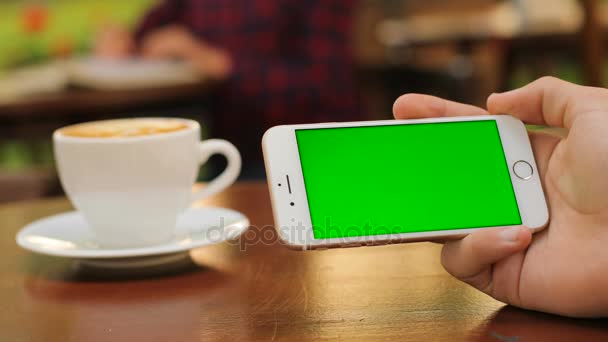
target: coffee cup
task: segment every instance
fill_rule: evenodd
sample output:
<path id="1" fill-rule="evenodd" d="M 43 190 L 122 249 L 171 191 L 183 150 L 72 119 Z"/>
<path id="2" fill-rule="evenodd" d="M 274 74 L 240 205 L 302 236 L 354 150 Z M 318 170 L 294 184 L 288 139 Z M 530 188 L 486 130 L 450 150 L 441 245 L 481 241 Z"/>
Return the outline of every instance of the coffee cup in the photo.
<path id="1" fill-rule="evenodd" d="M 65 127 L 54 132 L 53 137 L 55 158 L 61 183 L 67 195 L 77 210 L 83 214 L 99 246 L 105 248 L 133 248 L 157 245 L 171 240 L 174 233 L 178 216 L 194 201 L 205 199 L 223 190 L 235 182 L 241 170 L 241 157 L 236 147 L 227 141 L 216 139 L 200 140 L 200 125 L 194 120 L 170 118 L 135 118 L 92 122 Z M 200 190 L 191 192 L 200 168 L 212 154 L 223 154 L 228 162 L 224 171 Z"/>

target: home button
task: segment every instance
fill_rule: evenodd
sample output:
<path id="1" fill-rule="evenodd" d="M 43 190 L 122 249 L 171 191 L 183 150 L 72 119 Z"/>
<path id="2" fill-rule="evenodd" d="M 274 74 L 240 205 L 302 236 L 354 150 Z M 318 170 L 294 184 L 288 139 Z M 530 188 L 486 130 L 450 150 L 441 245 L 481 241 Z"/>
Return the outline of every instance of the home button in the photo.
<path id="1" fill-rule="evenodd" d="M 516 176 L 521 179 L 524 180 L 528 180 L 532 178 L 533 173 L 533 169 L 531 165 L 527 162 L 522 160 L 515 162 L 513 166 L 513 170 Z"/>

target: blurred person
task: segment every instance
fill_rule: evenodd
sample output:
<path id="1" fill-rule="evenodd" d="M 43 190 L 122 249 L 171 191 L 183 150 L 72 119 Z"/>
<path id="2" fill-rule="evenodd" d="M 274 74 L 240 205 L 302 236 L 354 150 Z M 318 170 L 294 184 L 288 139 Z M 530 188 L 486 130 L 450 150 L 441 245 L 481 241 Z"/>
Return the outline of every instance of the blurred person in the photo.
<path id="1" fill-rule="evenodd" d="M 608 90 L 576 85 L 547 76 L 522 88 L 501 94 L 492 94 L 487 101 L 487 110 L 426 95 L 413 94 L 403 95 L 394 103 L 394 114 L 397 119 L 450 116 L 500 114 L 511 114 L 527 123 L 565 128 L 568 132 L 565 138 L 538 132 L 531 133 L 530 137 L 550 212 L 550 222 L 547 228 L 532 236 L 530 230 L 521 226 L 503 229 L 487 229 L 471 234 L 460 240 L 445 242 L 442 252 L 442 264 L 452 275 L 500 301 L 523 308 L 576 317 L 608 317 L 608 225 Z"/>
<path id="2" fill-rule="evenodd" d="M 165 0 L 150 11 L 143 19 L 133 34 L 113 28 L 102 33 L 98 38 L 95 50 L 99 56 L 111 58 L 124 58 L 136 53 L 147 58 L 181 59 L 188 61 L 203 74 L 225 82 L 217 94 L 213 115 L 216 135 L 234 142 L 244 156 L 244 178 L 262 178 L 264 173 L 260 144 L 261 137 L 266 128 L 279 124 L 361 120 L 355 87 L 350 39 L 354 0 L 276 0 Z"/>

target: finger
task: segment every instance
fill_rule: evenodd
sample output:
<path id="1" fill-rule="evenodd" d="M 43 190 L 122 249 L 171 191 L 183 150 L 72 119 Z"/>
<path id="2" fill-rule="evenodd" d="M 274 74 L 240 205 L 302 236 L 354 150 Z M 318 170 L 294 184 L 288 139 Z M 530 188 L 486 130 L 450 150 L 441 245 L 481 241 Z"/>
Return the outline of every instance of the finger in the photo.
<path id="1" fill-rule="evenodd" d="M 141 51 L 141 55 L 146 58 L 156 59 L 169 58 L 171 57 L 170 51 L 161 45 L 155 44 L 147 44 L 142 47 Z"/>
<path id="2" fill-rule="evenodd" d="M 541 181 L 545 182 L 544 181 L 546 172 L 547 172 L 550 158 L 557 145 L 562 139 L 554 135 L 549 134 L 541 132 L 530 132 L 530 140 L 532 147 L 534 156 L 539 172 Z"/>
<path id="3" fill-rule="evenodd" d="M 483 109 L 471 105 L 459 103 L 451 101 L 428 95 L 418 94 L 406 94 L 398 98 L 393 105 L 393 112 L 396 119 L 405 119 L 424 118 L 448 116 L 488 115 L 488 113 Z"/>
<path id="4" fill-rule="evenodd" d="M 168 46 L 168 42 L 163 33 L 164 32 L 154 32 L 144 39 L 141 45 L 140 53 L 143 57 L 150 58 L 164 58 L 168 57 L 170 50 Z"/>
<path id="5" fill-rule="evenodd" d="M 608 100 L 608 90 L 601 88 L 586 87 L 577 85 L 552 77 L 543 77 L 521 88 L 501 94 L 492 94 L 488 99 L 487 103 L 488 111 L 493 114 L 509 114 L 515 116 L 528 123 L 570 128 L 577 117 L 592 112 L 602 110 Z"/>
<path id="6" fill-rule="evenodd" d="M 161 50 L 159 44 L 157 44 L 155 40 L 151 39 L 146 39 L 142 44 L 140 50 L 140 54 L 145 57 L 151 57 L 159 55 Z"/>
<path id="7" fill-rule="evenodd" d="M 521 226 L 499 229 L 486 229 L 480 230 L 467 236 L 461 240 L 455 241 L 450 241 L 445 243 L 442 251 L 442 264 L 447 271 L 457 278 L 489 294 L 492 294 L 493 283 L 492 282 L 492 265 L 500 261 L 525 249 L 529 244 L 531 240 L 531 232 L 528 228 Z"/>

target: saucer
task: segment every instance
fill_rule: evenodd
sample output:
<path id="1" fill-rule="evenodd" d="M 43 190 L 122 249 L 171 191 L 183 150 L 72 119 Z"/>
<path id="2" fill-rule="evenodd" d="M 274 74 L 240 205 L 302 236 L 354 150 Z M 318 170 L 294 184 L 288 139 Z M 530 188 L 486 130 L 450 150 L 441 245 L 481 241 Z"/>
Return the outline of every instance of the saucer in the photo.
<path id="1" fill-rule="evenodd" d="M 191 262 L 189 251 L 183 251 L 178 253 L 158 255 L 151 255 L 139 257 L 119 258 L 99 258 L 79 259 L 80 265 L 88 268 L 108 270 L 137 269 L 148 269 L 161 266 L 168 267 L 175 267 L 175 265 Z"/>
<path id="2" fill-rule="evenodd" d="M 44 218 L 25 226 L 16 236 L 17 243 L 23 248 L 37 253 L 54 256 L 85 259 L 113 259 L 117 262 L 130 258 L 152 257 L 167 256 L 182 253 L 194 248 L 210 245 L 238 238 L 249 226 L 249 219 L 240 212 L 224 208 L 204 207 L 204 208 L 188 208 L 178 219 L 173 239 L 164 243 L 152 246 L 114 249 L 104 248 L 98 245 L 82 214 L 76 211 L 64 213 Z M 140 263 L 144 260 L 132 259 Z M 97 263 L 104 263 L 103 260 L 98 260 Z"/>

